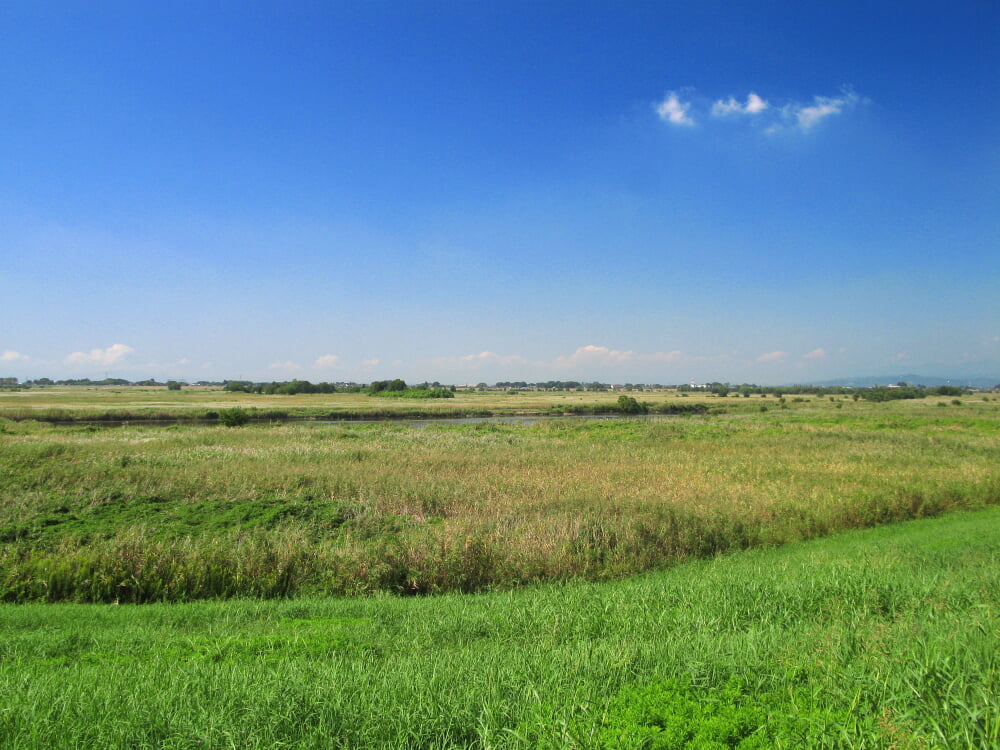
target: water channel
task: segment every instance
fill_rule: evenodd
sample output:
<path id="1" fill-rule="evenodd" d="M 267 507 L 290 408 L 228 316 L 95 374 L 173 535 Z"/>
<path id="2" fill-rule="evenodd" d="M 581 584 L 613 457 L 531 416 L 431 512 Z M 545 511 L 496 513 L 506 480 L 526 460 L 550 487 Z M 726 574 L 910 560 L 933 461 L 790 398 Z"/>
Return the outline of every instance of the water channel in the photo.
<path id="1" fill-rule="evenodd" d="M 421 428 L 436 425 L 510 424 L 527 425 L 543 422 L 562 420 L 616 421 L 627 420 L 654 420 L 676 418 L 678 414 L 664 414 L 630 415 L 618 414 L 586 415 L 567 414 L 563 415 L 502 415 L 471 417 L 415 417 L 411 418 L 393 417 L 365 419 L 342 419 L 299 417 L 252 419 L 248 424 L 275 423 L 304 423 L 330 425 L 362 425 L 385 424 L 404 425 Z M 127 420 L 53 420 L 48 423 L 58 426 L 104 427 L 145 426 L 159 426 L 166 427 L 184 424 L 208 426 L 220 425 L 221 421 L 217 419 L 145 419 L 138 418 Z"/>

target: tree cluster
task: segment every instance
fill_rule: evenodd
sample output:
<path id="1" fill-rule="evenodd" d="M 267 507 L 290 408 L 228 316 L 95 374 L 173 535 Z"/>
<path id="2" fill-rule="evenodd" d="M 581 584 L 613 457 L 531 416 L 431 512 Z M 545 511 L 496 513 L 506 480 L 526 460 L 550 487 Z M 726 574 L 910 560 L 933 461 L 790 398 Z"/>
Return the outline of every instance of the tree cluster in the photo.
<path id="1" fill-rule="evenodd" d="M 367 391 L 371 396 L 382 392 L 388 392 L 395 393 L 407 390 L 407 384 L 401 379 L 396 379 L 392 380 L 374 381 L 369 384 Z"/>
<path id="2" fill-rule="evenodd" d="M 426 382 L 415 386 L 408 386 L 402 379 L 396 379 L 389 381 L 375 381 L 368 386 L 367 393 L 372 396 L 383 396 L 403 398 L 454 398 L 454 388 L 446 388 L 437 383 L 431 384 Z"/>
<path id="3" fill-rule="evenodd" d="M 959 396 L 965 394 L 966 390 L 960 387 L 944 385 L 932 388 L 926 388 L 922 386 L 912 386 L 901 383 L 894 387 L 877 387 L 858 389 L 856 393 L 866 400 L 880 402 L 896 400 L 924 398 L 928 396 Z"/>
<path id="4" fill-rule="evenodd" d="M 250 381 L 225 381 L 224 390 L 231 392 L 240 392 L 270 395 L 323 394 L 358 391 L 361 387 L 341 386 L 326 382 L 312 383 L 307 380 L 294 380 L 292 381 L 273 381 L 269 383 L 254 383 Z"/>
<path id="5" fill-rule="evenodd" d="M 623 394 L 619 396 L 617 404 L 620 411 L 624 414 L 646 414 L 649 410 L 649 405 L 639 402 L 633 397 Z"/>

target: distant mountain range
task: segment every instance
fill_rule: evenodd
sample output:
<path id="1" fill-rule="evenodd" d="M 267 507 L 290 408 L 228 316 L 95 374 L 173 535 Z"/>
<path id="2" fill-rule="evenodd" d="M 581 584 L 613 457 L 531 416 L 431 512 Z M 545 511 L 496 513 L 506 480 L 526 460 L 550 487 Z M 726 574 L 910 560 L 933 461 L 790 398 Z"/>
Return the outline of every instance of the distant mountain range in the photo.
<path id="1" fill-rule="evenodd" d="M 969 377 L 943 377 L 914 374 L 906 374 L 842 378 L 825 381 L 816 381 L 805 384 L 814 386 L 825 387 L 843 386 L 852 387 L 867 387 L 882 386 L 904 382 L 910 385 L 921 385 L 929 387 L 935 387 L 945 385 L 952 385 L 960 387 L 991 388 L 1000 384 L 1000 374 L 991 376 L 980 375 Z"/>

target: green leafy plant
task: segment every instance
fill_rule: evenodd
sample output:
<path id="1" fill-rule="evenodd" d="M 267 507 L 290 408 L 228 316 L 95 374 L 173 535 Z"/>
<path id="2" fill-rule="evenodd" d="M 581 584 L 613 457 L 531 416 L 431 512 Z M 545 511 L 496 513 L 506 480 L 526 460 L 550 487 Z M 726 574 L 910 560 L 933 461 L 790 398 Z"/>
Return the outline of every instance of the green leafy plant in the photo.
<path id="1" fill-rule="evenodd" d="M 618 409 L 625 414 L 644 414 L 648 412 L 648 406 L 639 402 L 633 397 L 623 394 L 619 396 L 617 403 Z"/>
<path id="2" fill-rule="evenodd" d="M 219 418 L 222 424 L 228 427 L 237 427 L 245 425 L 249 422 L 250 416 L 246 410 L 240 407 L 236 407 L 228 409 L 224 409 L 219 412 Z"/>

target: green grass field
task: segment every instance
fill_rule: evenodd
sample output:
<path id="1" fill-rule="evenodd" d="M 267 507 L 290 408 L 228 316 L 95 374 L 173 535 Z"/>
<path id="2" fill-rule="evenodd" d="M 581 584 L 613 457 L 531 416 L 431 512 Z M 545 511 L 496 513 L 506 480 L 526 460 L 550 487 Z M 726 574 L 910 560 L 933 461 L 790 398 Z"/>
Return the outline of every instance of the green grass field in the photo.
<path id="1" fill-rule="evenodd" d="M 77 604 L 0 604 L 0 746 L 7 748 L 594 748 L 992 748 L 1000 744 L 1000 508 L 867 529 L 766 550 L 747 550 L 614 582 L 550 584 L 479 595 L 210 601 L 132 606 Z"/>
<path id="2" fill-rule="evenodd" d="M 851 528 L 996 504 L 1000 498 L 1000 401 L 979 397 L 876 404 L 840 399 L 711 399 L 708 415 L 609 420 L 567 419 L 526 424 L 382 424 L 258 423 L 235 429 L 195 423 L 114 427 L 17 420 L 0 421 L 0 600 L 12 601 L 150 602 L 237 596 L 279 597 L 308 594 L 470 592 L 548 581 L 612 579 L 734 549 L 775 545 Z M 609 394 L 532 395 L 535 410 L 545 410 L 564 398 L 607 399 Z M 329 409 L 329 397 L 312 397 L 315 410 Z"/>
<path id="3" fill-rule="evenodd" d="M 258 421 L 237 429 L 191 421 L 209 411 L 239 407 L 274 416 L 371 415 L 387 406 L 361 395 L 262 397 L 201 390 L 71 389 L 0 393 L 0 600 L 0 736 L 0 747 L 218 748 L 329 747 L 358 748 L 1000 748 L 1000 400 L 985 395 L 882 403 L 811 397 L 747 399 L 641 394 L 659 408 L 701 402 L 705 413 L 653 418 L 567 419 L 529 423 L 370 424 Z M 613 406 L 615 394 L 469 394 L 440 407 L 445 413 L 562 413 Z M 165 415 L 181 423 L 89 424 L 86 419 Z"/>

